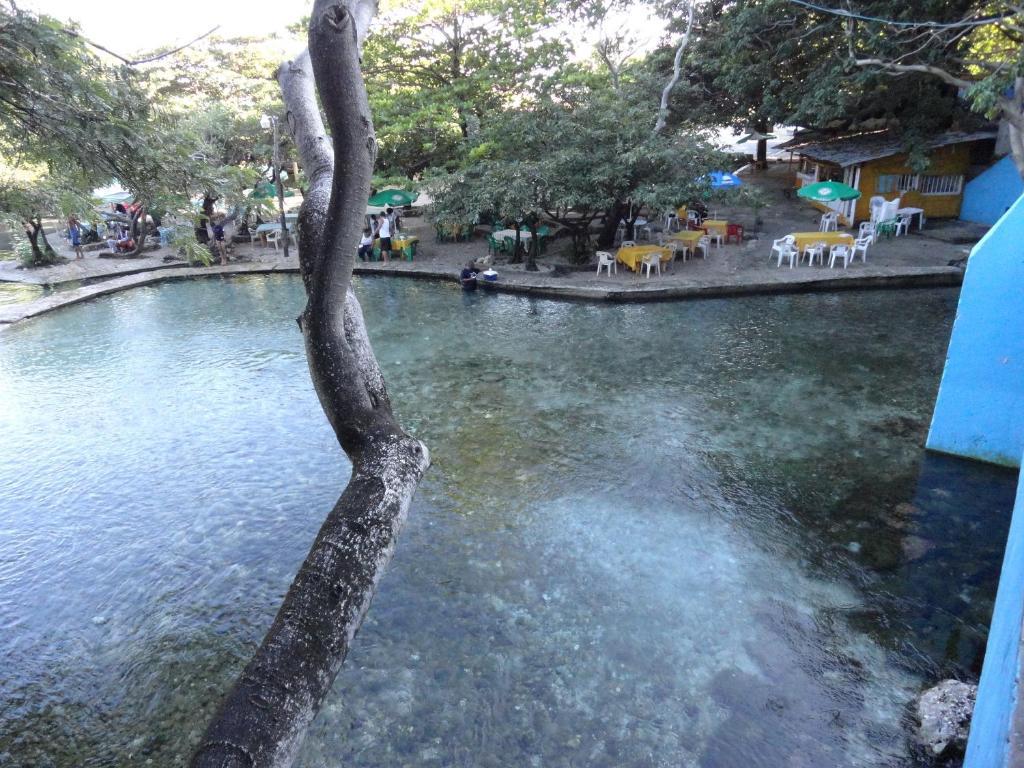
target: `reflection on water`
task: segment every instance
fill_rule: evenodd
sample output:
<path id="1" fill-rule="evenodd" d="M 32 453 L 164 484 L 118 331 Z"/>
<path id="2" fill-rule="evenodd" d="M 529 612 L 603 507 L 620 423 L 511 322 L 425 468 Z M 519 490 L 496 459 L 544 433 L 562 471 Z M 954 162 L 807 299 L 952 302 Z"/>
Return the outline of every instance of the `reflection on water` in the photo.
<path id="1" fill-rule="evenodd" d="M 926 766 L 909 748 L 905 705 L 920 687 L 944 674 L 977 675 L 1016 475 L 920 452 L 956 300 L 954 291 L 845 294 L 612 307 L 463 293 L 448 286 L 380 279 L 359 282 L 369 325 L 403 423 L 429 443 L 435 462 L 414 501 L 410 521 L 355 647 L 303 749 L 303 766 Z M 275 277 L 169 284 L 89 303 L 13 328 L 0 341 L 0 430 L 10 438 L 0 450 L 0 645 L 8 672 L 0 681 L 0 754 L 20 765 L 117 765 L 150 758 L 158 765 L 180 764 L 235 673 L 258 642 L 348 471 L 311 392 L 294 319 L 302 302 L 298 278 Z"/>
<path id="2" fill-rule="evenodd" d="M 0 306 L 16 304 L 31 301 L 44 295 L 45 290 L 42 286 L 22 283 L 8 282 L 0 282 Z"/>

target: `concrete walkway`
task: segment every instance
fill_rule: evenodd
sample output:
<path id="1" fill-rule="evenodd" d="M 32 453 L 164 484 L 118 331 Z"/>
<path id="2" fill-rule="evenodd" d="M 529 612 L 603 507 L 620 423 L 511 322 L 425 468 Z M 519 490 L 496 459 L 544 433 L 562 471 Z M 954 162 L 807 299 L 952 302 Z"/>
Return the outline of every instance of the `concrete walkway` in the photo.
<path id="1" fill-rule="evenodd" d="M 498 264 L 499 280 L 493 290 L 557 299 L 621 302 L 644 302 L 741 295 L 960 285 L 970 242 L 942 240 L 943 227 L 935 227 L 935 238 L 929 237 L 929 230 L 877 243 L 870 248 L 867 263 L 857 261 L 847 269 L 815 267 L 779 268 L 767 258 L 773 240 L 793 231 L 816 231 L 820 214 L 806 203 L 787 196 L 789 166 L 779 164 L 748 180 L 765 190 L 772 204 L 762 211 L 762 223 L 755 228 L 750 210 L 720 206 L 718 215 L 747 227 L 746 242 L 712 249 L 708 257 L 675 264 L 672 272 L 648 279 L 619 266 L 618 274 L 595 276 L 595 266 L 575 267 L 569 263 L 567 239 L 555 239 L 536 272 L 526 272 L 521 264 Z M 117 291 L 167 280 L 195 277 L 298 272 L 296 253 L 286 260 L 279 250 L 240 243 L 233 247 L 233 262 L 227 266 L 187 267 L 180 261 L 164 262 L 170 251 L 165 248 L 136 259 L 100 258 L 91 252 L 84 260 L 71 259 L 65 264 L 31 270 L 21 269 L 13 262 L 0 262 L 0 281 L 42 286 L 55 292 L 27 302 L 0 304 L 0 327 L 62 307 Z M 407 219 L 403 230 L 421 237 L 416 261 L 357 264 L 355 274 L 389 275 L 454 282 L 461 267 L 469 260 L 486 254 L 486 240 L 479 237 L 468 243 L 435 243 L 431 226 L 422 219 Z"/>
<path id="2" fill-rule="evenodd" d="M 730 296 L 884 288 L 956 286 L 962 281 L 962 270 L 954 267 L 877 267 L 869 265 L 861 269 L 838 270 L 800 269 L 781 269 L 764 275 L 740 274 L 725 278 L 673 282 L 636 278 L 627 284 L 556 277 L 551 269 L 530 273 L 520 270 L 502 270 L 500 282 L 485 287 L 491 290 L 556 299 L 621 302 L 642 302 Z M 165 281 L 205 277 L 226 277 L 240 275 L 298 273 L 297 258 L 286 261 L 282 258 L 209 267 L 186 267 L 162 264 L 150 270 L 123 274 L 91 284 L 56 292 L 28 302 L 0 306 L 0 328 L 50 311 L 112 293 Z M 456 282 L 453 269 L 423 262 L 394 262 L 356 266 L 356 275 L 386 275 Z"/>

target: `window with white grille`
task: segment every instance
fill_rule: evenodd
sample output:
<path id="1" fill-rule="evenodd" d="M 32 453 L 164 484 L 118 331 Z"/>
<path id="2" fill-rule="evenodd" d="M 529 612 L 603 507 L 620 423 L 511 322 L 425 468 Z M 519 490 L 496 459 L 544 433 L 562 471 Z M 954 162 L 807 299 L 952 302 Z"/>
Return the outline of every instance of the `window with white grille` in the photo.
<path id="1" fill-rule="evenodd" d="M 877 177 L 875 187 L 877 193 L 884 194 L 912 191 L 918 188 L 918 176 L 915 174 L 885 174 Z"/>
<path id="2" fill-rule="evenodd" d="M 925 195 L 956 195 L 961 194 L 964 176 L 960 175 L 923 175 L 920 179 L 919 191 Z"/>

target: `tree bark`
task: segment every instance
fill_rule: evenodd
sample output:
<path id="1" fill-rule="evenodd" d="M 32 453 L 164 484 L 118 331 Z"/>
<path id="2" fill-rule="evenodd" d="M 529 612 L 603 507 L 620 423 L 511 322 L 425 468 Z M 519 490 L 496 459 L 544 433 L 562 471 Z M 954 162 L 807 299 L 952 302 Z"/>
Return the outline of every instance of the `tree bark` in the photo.
<path id="1" fill-rule="evenodd" d="M 756 146 L 755 167 L 761 169 L 767 168 L 767 139 L 758 139 Z M 768 123 L 764 120 L 757 120 L 754 125 L 754 130 L 761 134 L 767 134 L 769 130 Z"/>
<path id="2" fill-rule="evenodd" d="M 288 110 L 288 121 L 310 182 L 298 223 L 302 244 L 300 266 L 308 301 L 300 318 L 312 380 L 330 424 L 353 465 L 350 481 L 324 523 L 264 641 L 242 673 L 202 738 L 192 761 L 193 768 L 280 768 L 292 765 L 305 734 L 342 663 L 390 557 L 416 487 L 430 460 L 425 445 L 403 433 L 393 414 L 384 380 L 370 345 L 358 300 L 351 290 L 351 274 L 368 196 L 376 146 L 359 60 L 361 44 L 377 7 L 374 0 L 316 0 L 309 26 L 309 52 L 282 66 L 278 76 Z M 329 141 L 317 108 L 314 77 L 333 137 Z"/>
<path id="3" fill-rule="evenodd" d="M 29 242 L 33 258 L 33 265 L 39 266 L 54 263 L 56 259 L 56 253 L 46 239 L 41 217 L 37 216 L 23 218 L 22 225 Z"/>
<path id="4" fill-rule="evenodd" d="M 607 211 L 597 243 L 598 247 L 605 248 L 612 246 L 614 243 L 619 221 L 623 219 L 623 214 L 626 210 L 626 204 L 621 201 L 617 201 L 613 207 Z"/>
<path id="5" fill-rule="evenodd" d="M 693 23 L 696 0 L 688 0 L 687 21 L 683 35 L 676 50 L 673 62 L 673 74 L 663 90 L 655 126 L 653 130 L 655 134 L 661 132 L 665 127 L 669 110 L 669 101 L 671 92 L 680 79 L 682 64 L 682 57 L 690 39 Z"/>
<path id="6" fill-rule="evenodd" d="M 135 246 L 132 252 L 128 255 L 132 257 L 140 256 L 142 254 L 144 245 L 148 234 L 148 228 L 146 222 L 146 206 L 142 205 L 132 218 L 129 225 L 129 230 L 135 242 Z"/>

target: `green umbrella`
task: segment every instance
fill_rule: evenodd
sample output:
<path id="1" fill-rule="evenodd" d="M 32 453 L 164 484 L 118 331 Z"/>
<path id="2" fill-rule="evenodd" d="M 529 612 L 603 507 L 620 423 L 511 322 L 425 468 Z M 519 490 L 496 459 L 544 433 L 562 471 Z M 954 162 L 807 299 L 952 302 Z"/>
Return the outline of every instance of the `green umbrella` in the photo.
<path id="1" fill-rule="evenodd" d="M 852 200 L 859 198 L 862 194 L 857 190 L 843 183 L 832 181 L 825 181 L 804 186 L 796 192 L 799 197 L 809 200 L 823 203 Z"/>
<path id="2" fill-rule="evenodd" d="M 389 189 L 381 191 L 369 198 L 368 204 L 372 206 L 381 206 L 402 207 L 410 204 L 418 197 L 417 193 L 407 191 L 399 189 Z"/>
<path id="3" fill-rule="evenodd" d="M 276 189 L 274 184 L 270 182 L 262 182 L 254 187 L 254 188 L 249 195 L 252 198 L 272 198 L 276 196 Z"/>

